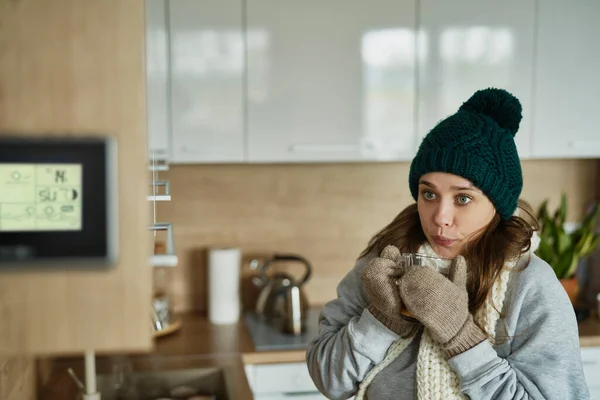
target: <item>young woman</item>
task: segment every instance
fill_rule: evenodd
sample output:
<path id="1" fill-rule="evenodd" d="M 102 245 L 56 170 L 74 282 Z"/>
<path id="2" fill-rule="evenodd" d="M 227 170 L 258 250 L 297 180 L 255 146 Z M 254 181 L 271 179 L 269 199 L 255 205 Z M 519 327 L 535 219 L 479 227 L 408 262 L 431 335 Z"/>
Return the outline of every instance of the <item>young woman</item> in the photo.
<path id="1" fill-rule="evenodd" d="M 323 307 L 319 335 L 307 349 L 307 364 L 313 380 L 321 392 L 331 399 L 366 398 L 373 400 L 399 399 L 440 400 L 463 399 L 590 399 L 581 364 L 577 324 L 572 306 L 550 266 L 535 255 L 537 225 L 529 206 L 519 200 L 522 187 L 522 173 L 514 139 L 521 120 L 521 103 L 513 96 L 502 89 L 486 89 L 477 92 L 453 114 L 434 127 L 424 139 L 410 167 L 409 188 L 416 203 L 403 210 L 393 221 L 374 236 L 354 267 L 338 286 L 338 297 Z M 452 259 L 448 277 L 428 268 L 414 268 L 404 271 L 397 265 L 400 253 L 416 252 Z M 403 316 L 400 310 L 407 310 L 413 318 Z"/>

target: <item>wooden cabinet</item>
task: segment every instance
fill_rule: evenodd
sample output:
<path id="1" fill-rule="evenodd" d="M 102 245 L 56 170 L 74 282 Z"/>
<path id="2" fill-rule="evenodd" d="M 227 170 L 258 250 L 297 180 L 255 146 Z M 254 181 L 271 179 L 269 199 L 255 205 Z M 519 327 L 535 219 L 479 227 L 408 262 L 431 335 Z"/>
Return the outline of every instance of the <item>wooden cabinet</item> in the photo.
<path id="1" fill-rule="evenodd" d="M 415 126 L 414 122 L 416 89 L 415 54 L 416 0 L 376 0 L 369 2 L 350 0 L 283 2 L 275 0 L 246 0 L 247 90 L 245 99 L 248 107 L 247 118 L 248 162 L 293 162 L 403 160 L 410 159 L 416 147 Z"/>
<path id="2" fill-rule="evenodd" d="M 243 33 L 243 13 L 242 0 L 168 0 L 169 42 L 169 55 L 171 143 L 171 163 L 240 162 L 244 161 L 245 138 L 244 133 L 244 81 L 245 39 Z"/>
<path id="3" fill-rule="evenodd" d="M 505 88 L 519 98 L 524 110 L 524 116 L 516 140 L 520 155 L 527 157 L 531 150 L 530 146 L 533 100 L 532 96 L 534 52 L 535 0 L 511 0 L 500 3 L 489 0 L 461 0 L 449 2 L 441 0 L 420 0 L 419 53 L 419 92 L 417 129 L 420 138 L 424 137 L 438 122 L 454 112 L 477 90 L 489 87 Z"/>
<path id="4" fill-rule="evenodd" d="M 600 158 L 600 130 L 598 120 L 600 108 L 600 2 L 593 0 L 574 0 L 569 2 L 557 0 L 543 0 L 538 5 L 536 60 L 535 77 L 534 130 L 532 150 L 534 156 L 540 158 Z"/>

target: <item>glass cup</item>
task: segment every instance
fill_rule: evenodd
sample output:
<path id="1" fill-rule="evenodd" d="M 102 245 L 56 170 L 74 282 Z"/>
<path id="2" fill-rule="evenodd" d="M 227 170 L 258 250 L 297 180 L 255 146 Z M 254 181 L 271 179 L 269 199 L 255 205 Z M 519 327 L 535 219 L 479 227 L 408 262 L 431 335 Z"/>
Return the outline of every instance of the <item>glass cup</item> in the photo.
<path id="1" fill-rule="evenodd" d="M 405 273 L 412 268 L 430 268 L 447 277 L 452 263 L 453 259 L 435 256 L 419 253 L 403 253 L 401 256 L 400 262 L 404 269 Z M 401 314 L 407 317 L 413 317 L 412 314 L 404 306 L 400 311 Z"/>

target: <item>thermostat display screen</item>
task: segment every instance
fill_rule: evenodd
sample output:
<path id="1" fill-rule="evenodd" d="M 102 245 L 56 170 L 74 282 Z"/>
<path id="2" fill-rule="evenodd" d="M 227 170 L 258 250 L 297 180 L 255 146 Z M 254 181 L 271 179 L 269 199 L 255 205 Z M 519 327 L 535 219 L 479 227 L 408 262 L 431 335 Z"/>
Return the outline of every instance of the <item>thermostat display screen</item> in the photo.
<path id="1" fill-rule="evenodd" d="M 37 164 L 29 163 L 0 163 L 0 232 L 37 231 L 78 231 L 82 229 L 82 164 L 71 163 L 59 164 L 41 163 Z"/>

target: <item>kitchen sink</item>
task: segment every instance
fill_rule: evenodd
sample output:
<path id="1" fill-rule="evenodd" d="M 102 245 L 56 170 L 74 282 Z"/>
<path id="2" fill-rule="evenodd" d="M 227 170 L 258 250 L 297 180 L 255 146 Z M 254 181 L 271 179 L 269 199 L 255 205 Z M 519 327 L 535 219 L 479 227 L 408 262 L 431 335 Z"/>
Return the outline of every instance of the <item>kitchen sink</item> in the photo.
<path id="1" fill-rule="evenodd" d="M 172 390 L 193 390 L 194 394 L 208 395 L 206 399 L 225 400 L 231 400 L 227 393 L 223 370 L 218 367 L 200 368 L 158 371 L 137 371 L 124 374 L 118 371 L 108 374 L 97 376 L 97 386 L 102 395 L 102 400 L 153 400 L 161 398 L 175 398 Z"/>

